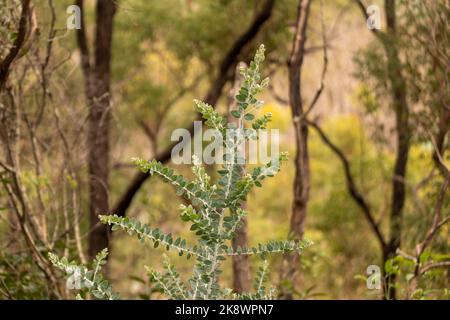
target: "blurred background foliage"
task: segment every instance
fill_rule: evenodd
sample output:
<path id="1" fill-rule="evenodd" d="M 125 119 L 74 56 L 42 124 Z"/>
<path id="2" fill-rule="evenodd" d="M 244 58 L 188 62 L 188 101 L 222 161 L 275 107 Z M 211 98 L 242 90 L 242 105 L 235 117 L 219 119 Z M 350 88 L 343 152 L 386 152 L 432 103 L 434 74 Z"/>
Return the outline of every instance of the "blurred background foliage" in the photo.
<path id="1" fill-rule="evenodd" d="M 115 201 L 136 171 L 130 164 L 131 157 L 150 158 L 168 146 L 173 129 L 187 126 L 195 118 L 191 100 L 205 96 L 225 52 L 248 25 L 259 7 L 257 0 L 168 0 L 162 1 L 120 0 L 115 18 L 112 58 L 113 119 L 111 145 L 111 199 Z M 312 116 L 320 120 L 323 129 L 348 157 L 358 185 L 372 205 L 383 230 L 388 228 L 384 219 L 390 207 L 391 174 L 394 163 L 392 112 L 387 108 L 385 59 L 380 45 L 373 40 L 360 13 L 351 0 L 323 1 L 323 13 L 329 44 L 329 65 L 324 93 Z M 366 267 L 379 264 L 380 257 L 378 245 L 359 209 L 349 196 L 341 162 L 322 142 L 315 132 L 311 131 L 309 143 L 311 163 L 311 194 L 305 237 L 316 243 L 302 255 L 296 298 L 379 299 L 379 293 L 366 288 Z M 54 1 L 58 33 L 53 49 L 52 65 L 61 63 L 52 76 L 50 90 L 54 90 L 53 102 L 60 106 L 61 128 L 73 143 L 75 177 L 63 170 L 56 176 L 64 159 L 59 151 L 49 148 L 42 163 L 42 171 L 39 176 L 25 163 L 22 170 L 23 180 L 32 200 L 37 199 L 36 186 L 43 192 L 43 208 L 56 214 L 62 210 L 57 201 L 62 197 L 56 184 L 62 182 L 65 188 L 81 190 L 78 202 L 82 212 L 87 211 L 86 168 L 81 164 L 84 158 L 82 125 L 86 117 L 81 68 L 74 33 L 65 30 L 66 8 L 73 2 L 66 0 Z M 437 122 L 436 109 L 423 107 L 437 104 L 435 92 L 445 74 L 434 72 L 423 45 L 408 38 L 410 32 L 425 34 L 429 31 L 416 22 L 417 31 L 408 21 L 418 16 L 405 14 L 400 17 L 408 30 L 402 30 L 402 58 L 408 70 L 409 99 L 416 103 L 413 119 L 415 131 L 408 168 L 407 199 L 404 214 L 404 247 L 413 250 L 431 223 L 434 206 L 442 179 L 436 174 L 427 186 L 417 191 L 413 187 L 426 177 L 434 165 L 431 156 L 434 147 L 426 138 L 425 128 L 433 129 Z M 238 57 L 246 61 L 261 42 L 267 47 L 267 65 L 263 70 L 271 79 L 272 89 L 264 94 L 265 106 L 261 112 L 271 112 L 274 118 L 269 127 L 281 130 L 281 148 L 293 157 L 295 150 L 291 113 L 287 104 L 287 63 L 291 46 L 298 0 L 277 0 L 272 16 L 252 42 Z M 22 248 L 24 243 L 10 235 L 6 191 L 0 188 L 0 298 L 52 298 L 45 279 Z M 257 194 L 251 194 L 248 201 L 250 244 L 285 238 L 288 233 L 291 208 L 294 165 L 291 160 L 277 176 L 264 184 Z M 143 264 L 158 268 L 163 249 L 148 248 L 126 234 L 118 233 L 113 237 L 109 276 L 115 288 L 124 297 L 159 298 L 145 275 Z M 139 191 L 128 214 L 163 230 L 189 238 L 187 227 L 177 222 L 179 202 L 172 188 L 152 178 Z M 318 1 L 313 1 L 304 70 L 302 78 L 306 98 L 312 96 L 319 81 L 322 59 Z M 420 285 L 419 298 L 449 298 L 450 274 L 447 269 L 437 269 L 426 274 Z M 14 25 L 2 12 L 10 9 L 11 20 L 17 19 L 16 0 L 0 0 L 0 48 L 0 58 L 14 37 Z M 448 224 L 441 231 L 424 259 L 448 262 L 450 238 Z M 35 75 L 29 71 L 23 82 L 23 103 L 30 110 L 36 109 L 42 99 L 35 91 Z M 47 0 L 35 0 L 34 6 L 42 34 L 49 26 L 51 17 Z M 412 266 L 400 256 L 392 267 L 400 274 L 400 287 L 406 283 Z M 86 1 L 86 27 L 93 42 L 94 1 Z M 55 248 L 72 256 L 77 252 L 73 243 L 66 243 L 63 238 L 55 241 Z M 192 262 L 172 255 L 182 277 L 192 266 Z M 281 257 L 275 257 L 271 263 L 273 282 L 280 281 Z M 46 144 L 52 145 L 55 126 L 39 128 Z M 29 60 L 45 51 L 46 38 L 41 36 Z M 227 103 L 228 84 L 217 106 L 224 113 Z M 29 68 L 18 63 L 12 77 L 17 79 Z M 86 219 L 79 220 L 83 243 L 89 227 Z M 231 266 L 226 266 L 225 278 L 231 286 Z M 443 213 L 449 215 L 450 199 L 446 196 Z M 189 177 L 190 169 L 177 166 L 178 170 Z M 445 42 L 446 58 L 450 49 L 450 42 Z M 448 41 L 449 29 L 443 35 Z M 450 96 L 447 86 L 444 96 Z"/>

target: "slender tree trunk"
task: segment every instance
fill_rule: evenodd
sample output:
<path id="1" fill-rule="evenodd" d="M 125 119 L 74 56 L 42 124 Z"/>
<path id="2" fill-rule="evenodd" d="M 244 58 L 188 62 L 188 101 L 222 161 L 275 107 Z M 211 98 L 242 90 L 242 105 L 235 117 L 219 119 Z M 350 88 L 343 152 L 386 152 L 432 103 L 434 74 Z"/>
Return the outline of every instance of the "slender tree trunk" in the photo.
<path id="1" fill-rule="evenodd" d="M 301 71 L 305 52 L 306 32 L 310 8 L 310 0 L 300 0 L 298 8 L 298 13 L 295 33 L 291 55 L 289 63 L 289 101 L 294 125 L 296 140 L 295 175 L 294 179 L 292 211 L 290 223 L 290 237 L 296 240 L 300 240 L 303 236 L 307 212 L 307 204 L 309 196 L 310 182 L 310 174 L 308 148 L 308 126 L 305 118 L 304 113 L 301 95 Z M 284 260 L 282 274 L 282 281 L 294 287 L 296 279 L 296 275 L 299 263 L 299 255 L 296 253 L 285 255 Z M 286 299 L 292 299 L 292 290 L 283 285 L 282 297 Z"/>
<path id="2" fill-rule="evenodd" d="M 251 280 L 250 275 L 251 273 L 249 257 L 248 255 L 238 255 L 233 257 L 232 263 L 233 271 L 233 290 L 238 293 L 249 292 L 251 291 Z M 232 245 L 234 249 L 238 247 L 248 247 L 248 227 L 247 218 L 244 216 L 243 221 L 244 224 L 242 228 L 238 229 L 235 237 L 232 241 Z"/>
<path id="3" fill-rule="evenodd" d="M 249 292 L 251 288 L 250 269 L 249 255 L 237 255 L 232 257 L 233 277 L 233 287 L 234 291 L 240 293 Z M 245 63 L 240 62 L 236 67 L 233 87 L 230 92 L 228 109 L 228 121 L 237 123 L 237 119 L 230 115 L 230 112 L 236 108 L 236 101 L 235 96 L 237 95 L 242 83 L 242 77 L 240 74 L 240 69 L 246 66 Z M 232 241 L 232 245 L 234 250 L 238 247 L 248 247 L 248 232 L 247 219 L 245 216 L 243 219 L 244 226 L 238 229 L 235 236 Z M 241 168 L 241 176 L 245 174 L 245 164 Z"/>
<path id="4" fill-rule="evenodd" d="M 445 177 L 447 173 L 446 174 L 446 169 L 441 163 L 439 157 L 444 157 L 445 147 L 445 137 L 449 131 L 450 125 L 450 109 L 446 107 L 444 103 L 442 103 L 439 120 L 438 131 L 436 135 L 435 141 L 436 145 L 436 149 L 433 155 L 433 159 L 442 176 Z"/>
<path id="5" fill-rule="evenodd" d="M 403 214 L 403 209 L 405 202 L 405 190 L 406 172 L 410 145 L 409 110 L 407 100 L 407 93 L 406 82 L 401 71 L 401 63 L 398 52 L 396 36 L 396 15 L 395 0 L 385 0 L 385 6 L 387 29 L 387 37 L 385 40 L 384 45 L 388 61 L 387 69 L 390 86 L 392 101 L 396 119 L 396 138 L 397 146 L 395 163 L 392 184 L 392 193 L 390 223 L 389 227 L 390 237 L 383 253 L 383 263 L 395 257 L 397 249 L 401 246 L 401 230 Z M 387 277 L 385 299 L 396 299 L 395 274 Z"/>
<path id="6" fill-rule="evenodd" d="M 109 214 L 109 140 L 110 106 L 109 89 L 104 81 L 110 81 L 104 78 L 92 81 L 89 96 L 88 94 L 89 117 L 88 148 L 89 188 L 89 210 L 91 231 L 89 235 L 89 256 L 92 258 L 102 249 L 108 246 L 108 237 L 107 228 L 103 225 L 99 223 L 98 214 Z"/>
<path id="7" fill-rule="evenodd" d="M 99 223 L 98 214 L 109 214 L 109 160 L 110 156 L 109 145 L 109 135 L 111 111 L 110 72 L 111 50 L 113 27 L 113 20 L 116 10 L 116 0 L 98 0 L 96 7 L 96 29 L 94 55 L 92 64 L 89 52 L 83 20 L 82 29 L 78 31 L 78 44 L 81 52 L 83 69 L 85 80 L 86 99 L 89 110 L 89 119 L 87 143 L 88 151 L 87 159 L 89 171 L 89 215 L 90 219 L 89 248 L 89 255 L 91 259 L 102 249 L 108 247 L 108 227 Z M 77 4 L 83 9 L 83 0 L 78 0 Z"/>
<path id="8" fill-rule="evenodd" d="M 385 0 L 384 4 L 387 32 L 374 29 L 372 31 L 384 48 L 387 60 L 387 75 L 389 84 L 393 110 L 395 115 L 396 141 L 396 154 L 392 182 L 391 207 L 390 213 L 389 236 L 388 240 L 382 245 L 382 268 L 385 281 L 383 296 L 386 299 L 396 299 L 396 280 L 395 275 L 385 275 L 385 266 L 387 261 L 395 257 L 401 244 L 401 230 L 404 204 L 406 195 L 405 188 L 406 171 L 410 146 L 409 109 L 407 99 L 407 85 L 402 73 L 402 65 L 399 57 L 398 46 L 398 42 L 396 32 L 396 5 L 395 0 Z M 365 18 L 368 18 L 365 6 L 361 0 L 355 0 Z"/>

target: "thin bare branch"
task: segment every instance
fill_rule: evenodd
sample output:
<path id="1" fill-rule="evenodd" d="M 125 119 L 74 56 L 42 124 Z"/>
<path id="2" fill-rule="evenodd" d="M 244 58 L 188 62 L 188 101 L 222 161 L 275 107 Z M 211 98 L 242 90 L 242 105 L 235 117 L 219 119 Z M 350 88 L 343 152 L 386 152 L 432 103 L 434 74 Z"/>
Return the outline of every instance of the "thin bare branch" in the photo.
<path id="1" fill-rule="evenodd" d="M 368 202 L 363 195 L 358 189 L 355 182 L 352 173 L 351 175 L 350 163 L 349 161 L 343 152 L 337 145 L 332 142 L 321 128 L 317 123 L 312 121 L 308 121 L 308 125 L 314 128 L 319 135 L 321 139 L 338 157 L 341 161 L 344 169 L 347 186 L 349 193 L 356 203 L 362 210 L 371 228 L 375 234 L 382 248 L 386 247 L 386 242 L 384 237 L 382 234 L 378 224 L 375 219 L 370 206 Z"/>
<path id="2" fill-rule="evenodd" d="M 21 48 L 26 40 L 27 28 L 30 12 L 30 6 L 31 0 L 21 0 L 22 7 L 21 14 L 19 22 L 19 26 L 15 40 L 11 49 L 4 59 L 0 63 L 0 90 L 2 90 L 6 82 L 12 64 L 19 54 Z"/>

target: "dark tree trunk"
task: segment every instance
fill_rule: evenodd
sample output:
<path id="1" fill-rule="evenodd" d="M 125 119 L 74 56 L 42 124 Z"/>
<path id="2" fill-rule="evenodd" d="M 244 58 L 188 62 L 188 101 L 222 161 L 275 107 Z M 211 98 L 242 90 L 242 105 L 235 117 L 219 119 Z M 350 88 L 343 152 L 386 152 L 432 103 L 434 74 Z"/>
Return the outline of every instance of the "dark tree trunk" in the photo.
<path id="1" fill-rule="evenodd" d="M 89 255 L 92 259 L 102 249 L 108 247 L 108 228 L 99 222 L 98 214 L 109 214 L 109 160 L 110 156 L 109 143 L 109 135 L 111 111 L 110 72 L 111 50 L 113 27 L 113 20 L 116 10 L 116 0 L 98 0 L 96 8 L 96 29 L 94 55 L 92 64 L 90 58 L 83 22 L 82 29 L 78 31 L 78 44 L 81 52 L 83 69 L 85 81 L 86 98 L 89 110 L 88 136 L 87 141 L 88 153 L 87 157 L 89 177 L 89 215 L 90 219 L 89 248 Z M 78 0 L 77 4 L 83 9 L 83 0 Z"/>
<path id="2" fill-rule="evenodd" d="M 445 146 L 445 137 L 449 131 L 450 125 L 450 109 L 447 109 L 444 103 L 442 103 L 439 120 L 438 131 L 436 135 L 436 149 L 433 155 L 433 159 L 442 176 L 446 177 L 447 171 L 445 167 L 441 163 L 440 157 L 444 158 Z"/>
<path id="3" fill-rule="evenodd" d="M 391 96 L 396 119 L 396 140 L 397 146 L 395 163 L 392 184 L 392 193 L 390 223 L 389 227 L 390 237 L 386 247 L 383 253 L 383 263 L 388 260 L 394 258 L 397 250 L 401 244 L 401 230 L 403 213 L 403 209 L 405 202 L 405 189 L 406 173 L 410 144 L 409 115 L 409 110 L 407 100 L 407 93 L 406 82 L 401 71 L 401 63 L 398 52 L 396 36 L 396 15 L 395 0 L 386 0 L 385 5 L 387 32 L 384 45 L 388 61 L 387 71 L 390 84 Z M 396 299 L 395 275 L 386 278 L 386 286 L 385 299 Z"/>
<path id="4" fill-rule="evenodd" d="M 237 255 L 233 257 L 232 263 L 233 267 L 233 290 L 239 293 L 250 292 L 251 288 L 251 282 L 250 273 L 251 275 L 249 256 L 247 255 Z M 248 229 L 247 218 L 243 218 L 244 224 L 242 228 L 238 229 L 235 237 L 232 241 L 232 245 L 235 250 L 238 247 L 248 247 Z"/>
<path id="5" fill-rule="evenodd" d="M 372 31 L 384 48 L 387 61 L 387 74 L 390 90 L 390 96 L 395 117 L 396 141 L 396 153 L 392 181 L 391 207 L 390 214 L 389 237 L 386 242 L 381 241 L 382 247 L 382 268 L 385 281 L 383 296 L 386 299 L 396 299 L 396 291 L 395 286 L 396 280 L 395 275 L 385 275 L 385 263 L 396 256 L 397 249 L 399 249 L 401 244 L 401 233 L 403 210 L 406 195 L 405 188 L 406 171 L 410 146 L 409 109 L 407 99 L 407 85 L 402 73 L 402 65 L 399 56 L 398 47 L 398 41 L 396 33 L 396 11 L 395 0 L 384 0 L 384 6 L 386 17 L 387 32 L 374 29 Z M 362 1 L 355 0 L 366 20 L 368 16 L 365 6 Z"/>
<path id="6" fill-rule="evenodd" d="M 298 13 L 295 33 L 291 55 L 289 62 L 289 101 L 294 125 L 296 140 L 295 174 L 294 181 L 292 211 L 290 223 L 290 236 L 292 239 L 299 240 L 303 237 L 305 224 L 307 213 L 307 204 L 309 196 L 310 182 L 310 174 L 308 148 L 308 126 L 305 118 L 304 113 L 301 95 L 301 71 L 305 52 L 306 32 L 310 8 L 310 0 L 300 0 L 298 8 Z M 284 258 L 282 274 L 282 281 L 286 282 L 295 287 L 296 275 L 299 263 L 299 256 L 297 252 L 292 254 L 287 254 Z M 283 299 L 292 299 L 292 290 L 288 289 L 284 287 L 282 294 Z"/>

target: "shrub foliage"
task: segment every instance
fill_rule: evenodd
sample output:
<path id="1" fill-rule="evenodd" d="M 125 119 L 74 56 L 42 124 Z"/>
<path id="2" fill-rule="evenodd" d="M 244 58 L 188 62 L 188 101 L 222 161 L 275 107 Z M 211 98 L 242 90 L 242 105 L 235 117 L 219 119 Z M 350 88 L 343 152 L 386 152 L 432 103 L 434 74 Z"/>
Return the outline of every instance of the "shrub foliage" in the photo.
<path id="1" fill-rule="evenodd" d="M 268 84 L 268 79 L 261 79 L 260 66 L 264 59 L 264 46 L 260 46 L 248 68 L 241 69 L 243 83 L 236 97 L 236 110 L 231 110 L 231 115 L 237 119 L 231 124 L 211 106 L 201 101 L 195 100 L 196 109 L 202 116 L 207 126 L 216 130 L 222 135 L 224 163 L 218 171 L 219 178 L 216 185 L 211 183 L 211 179 L 198 159 L 194 156 L 192 169 L 195 179 L 190 181 L 154 160 L 134 159 L 135 164 L 142 171 L 161 178 L 176 189 L 176 194 L 185 198 L 189 205 L 180 205 L 180 220 L 190 224 L 190 229 L 198 239 L 197 243 L 191 246 L 185 239 L 168 234 L 132 218 L 113 215 L 100 215 L 101 222 L 112 226 L 112 231 L 121 229 L 136 237 L 143 243 L 150 243 L 155 247 L 162 246 L 196 262 L 189 279 L 186 284 L 166 256 L 164 260 L 164 273 L 146 267 L 150 278 L 168 298 L 181 300 L 212 299 L 271 299 L 275 297 L 274 287 L 266 288 L 268 277 L 268 264 L 266 258 L 269 254 L 276 253 L 300 252 L 311 244 L 309 240 L 295 241 L 273 241 L 253 247 L 240 247 L 233 249 L 230 244 L 247 213 L 242 207 L 242 203 L 254 187 L 261 187 L 264 179 L 274 176 L 280 169 L 281 162 L 286 159 L 286 154 L 282 154 L 263 166 L 254 168 L 250 173 L 243 172 L 242 159 L 238 150 L 247 139 L 258 139 L 259 128 L 264 130 L 271 117 L 269 113 L 257 119 L 254 112 L 264 104 L 256 97 Z M 256 273 L 253 286 L 254 292 L 239 294 L 228 288 L 221 287 L 219 280 L 222 270 L 222 262 L 233 255 L 258 255 L 262 257 L 263 263 Z M 108 251 L 102 251 L 94 261 L 92 270 L 52 255 L 49 256 L 55 266 L 65 271 L 72 276 L 76 274 L 80 285 L 77 289 L 83 289 L 98 298 L 114 299 L 119 297 L 112 290 L 108 282 L 100 275 L 101 267 L 104 263 Z M 230 130 L 235 132 L 229 135 Z"/>

